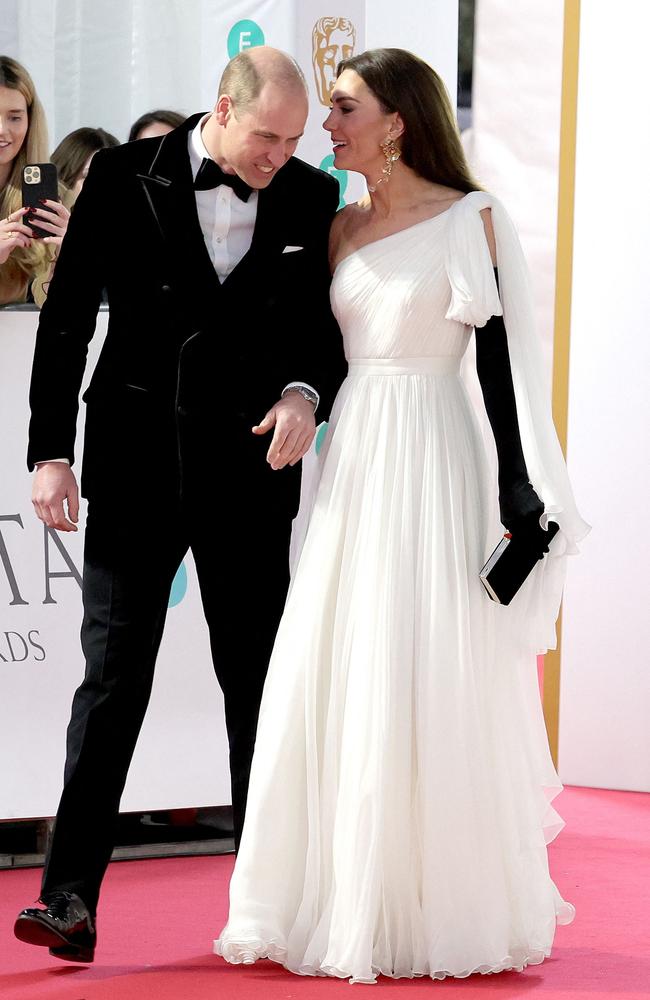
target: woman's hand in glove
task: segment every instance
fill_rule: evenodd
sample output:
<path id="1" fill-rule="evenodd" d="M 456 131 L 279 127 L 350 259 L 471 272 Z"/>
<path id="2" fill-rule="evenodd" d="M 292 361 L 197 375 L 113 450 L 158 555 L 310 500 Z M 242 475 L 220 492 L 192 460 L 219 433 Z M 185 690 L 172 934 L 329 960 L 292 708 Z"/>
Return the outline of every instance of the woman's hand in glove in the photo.
<path id="1" fill-rule="evenodd" d="M 541 527 L 540 519 L 544 511 L 544 505 L 529 481 L 520 480 L 507 487 L 500 486 L 499 497 L 500 514 L 502 523 L 514 537 L 528 545 L 537 552 L 540 560 L 549 549 L 548 533 Z"/>

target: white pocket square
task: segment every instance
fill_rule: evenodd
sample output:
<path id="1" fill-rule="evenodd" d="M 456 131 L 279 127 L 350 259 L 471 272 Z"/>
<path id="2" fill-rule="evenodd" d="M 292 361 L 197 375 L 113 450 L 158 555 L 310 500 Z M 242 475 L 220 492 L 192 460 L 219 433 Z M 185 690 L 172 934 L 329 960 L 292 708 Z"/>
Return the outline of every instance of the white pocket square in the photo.
<path id="1" fill-rule="evenodd" d="M 300 246 L 285 246 L 283 250 L 283 253 L 287 253 L 292 252 L 299 251 L 304 249 L 304 247 Z"/>

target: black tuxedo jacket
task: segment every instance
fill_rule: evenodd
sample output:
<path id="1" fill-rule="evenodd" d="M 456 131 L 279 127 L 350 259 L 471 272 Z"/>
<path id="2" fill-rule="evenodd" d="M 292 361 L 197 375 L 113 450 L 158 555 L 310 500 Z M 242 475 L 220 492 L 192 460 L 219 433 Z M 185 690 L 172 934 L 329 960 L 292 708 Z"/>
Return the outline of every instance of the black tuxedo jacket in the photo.
<path id="1" fill-rule="evenodd" d="M 319 418 L 326 418 L 346 370 L 340 333 L 329 308 L 328 232 L 339 198 L 335 180 L 293 157 L 258 196 L 258 210 L 251 250 L 222 284 L 210 261 L 198 220 L 188 150 L 188 134 L 201 116 L 196 115 L 170 134 L 97 152 L 75 207 L 39 323 L 30 392 L 31 414 L 28 467 L 40 460 L 67 457 L 73 462 L 79 391 L 103 287 L 108 291 L 109 330 L 85 400 L 87 406 L 81 488 L 84 497 L 111 499 L 127 491 L 131 496 L 201 491 L 217 477 L 220 499 L 241 505 L 251 498 L 295 512 L 299 495 L 300 467 L 273 472 L 264 460 L 272 434 L 257 438 L 251 432 L 290 381 L 305 380 L 320 392 Z M 283 254 L 285 246 L 298 246 L 304 249 Z"/>

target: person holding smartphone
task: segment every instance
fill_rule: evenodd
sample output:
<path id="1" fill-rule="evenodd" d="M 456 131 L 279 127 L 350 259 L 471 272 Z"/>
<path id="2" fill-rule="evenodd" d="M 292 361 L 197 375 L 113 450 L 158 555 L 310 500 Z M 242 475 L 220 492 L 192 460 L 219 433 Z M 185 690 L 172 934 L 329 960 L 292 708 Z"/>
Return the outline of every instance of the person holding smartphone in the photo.
<path id="1" fill-rule="evenodd" d="M 47 127 L 43 108 L 30 75 L 22 65 L 9 57 L 0 54 L 0 305 L 26 301 L 30 288 L 37 304 L 42 306 L 69 218 L 69 210 L 63 202 L 50 198 L 37 208 L 27 209 L 23 204 L 23 169 L 29 164 L 41 164 L 48 160 Z M 35 239 L 29 220 L 34 220 L 45 235 Z"/>

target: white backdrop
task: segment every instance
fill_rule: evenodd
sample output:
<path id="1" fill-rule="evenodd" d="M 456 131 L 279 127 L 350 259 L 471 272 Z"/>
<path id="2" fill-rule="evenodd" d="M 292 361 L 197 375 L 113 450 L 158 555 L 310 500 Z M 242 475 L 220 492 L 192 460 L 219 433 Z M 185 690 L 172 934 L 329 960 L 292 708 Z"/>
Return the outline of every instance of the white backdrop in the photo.
<path id="1" fill-rule="evenodd" d="M 569 396 L 568 465 L 581 513 L 595 528 L 570 564 L 563 613 L 559 764 L 561 779 L 567 783 L 650 791 L 650 590 L 647 568 L 650 558 L 647 499 L 650 492 L 648 378 L 650 363 L 647 317 L 650 310 L 647 239 L 650 224 L 650 197 L 640 174 L 650 160 L 650 131 L 643 98 L 647 86 L 645 44 L 650 28 L 650 9 L 636 0 L 624 0 L 614 8 L 606 3 L 581 3 L 573 292 Z M 505 201 L 517 224 L 532 273 L 539 328 L 545 344 L 551 377 L 564 0 L 535 1 L 477 0 L 477 12 L 472 135 L 467 137 L 468 152 L 480 179 Z"/>
<path id="2" fill-rule="evenodd" d="M 315 25 L 327 16 L 317 40 L 334 63 L 354 28 L 354 52 L 366 46 L 366 22 L 374 27 L 370 44 L 408 46 L 435 63 L 455 95 L 458 0 L 413 0 L 400 12 L 387 0 L 349 0 L 332 8 L 314 0 L 236 0 L 94 0 L 90 5 L 71 0 L 0 0 L 0 50 L 27 64 L 45 103 L 54 143 L 78 125 L 102 125 L 124 139 L 133 118 L 154 106 L 167 106 L 188 112 L 211 107 L 221 69 L 237 47 L 264 41 L 294 53 L 305 70 L 310 85 L 311 111 L 308 129 L 298 154 L 326 170 L 332 144 L 320 125 L 326 116 L 326 98 L 312 59 Z M 80 588 L 73 574 L 50 580 L 52 603 L 45 603 L 44 535 L 29 502 L 31 480 L 25 468 L 27 392 L 37 313 L 0 311 L 0 469 L 0 534 L 0 604 L 0 819 L 53 815 L 60 791 L 65 747 L 64 737 L 72 694 L 84 670 L 78 640 L 81 613 Z M 192 560 L 187 563 L 187 588 L 174 587 L 175 606 L 170 609 L 150 705 L 122 802 L 123 811 L 229 803 L 230 799 L 222 702 L 212 668 Z M 78 573 L 81 567 L 82 533 L 60 536 L 69 561 Z M 73 572 L 54 542 L 50 539 L 51 572 Z M 362 189 L 359 180 L 342 176 L 345 201 L 358 197 Z M 95 359 L 107 315 L 102 314 L 90 356 Z"/>
<path id="3" fill-rule="evenodd" d="M 543 341 L 550 387 L 552 370 L 560 121 L 564 0 L 547 0 L 542 5 L 536 0 L 477 0 L 472 112 L 473 126 L 463 136 L 466 151 L 478 180 L 504 202 L 517 228 L 531 273 L 538 331 Z"/>
<path id="4" fill-rule="evenodd" d="M 650 32 L 650 8 L 633 0 L 621 0 L 614 9 L 603 3 L 581 4 L 573 287 L 568 442 L 570 467 L 577 495 L 584 498 L 584 515 L 595 527 L 570 575 L 564 602 L 560 736 L 561 775 L 564 781 L 582 785 L 650 791 L 650 530 L 647 501 L 650 494 L 650 406 L 648 390 L 650 368 L 648 240 L 650 229 L 650 196 L 644 174 L 650 159 L 650 133 L 645 96 L 647 85 L 647 39 Z"/>

